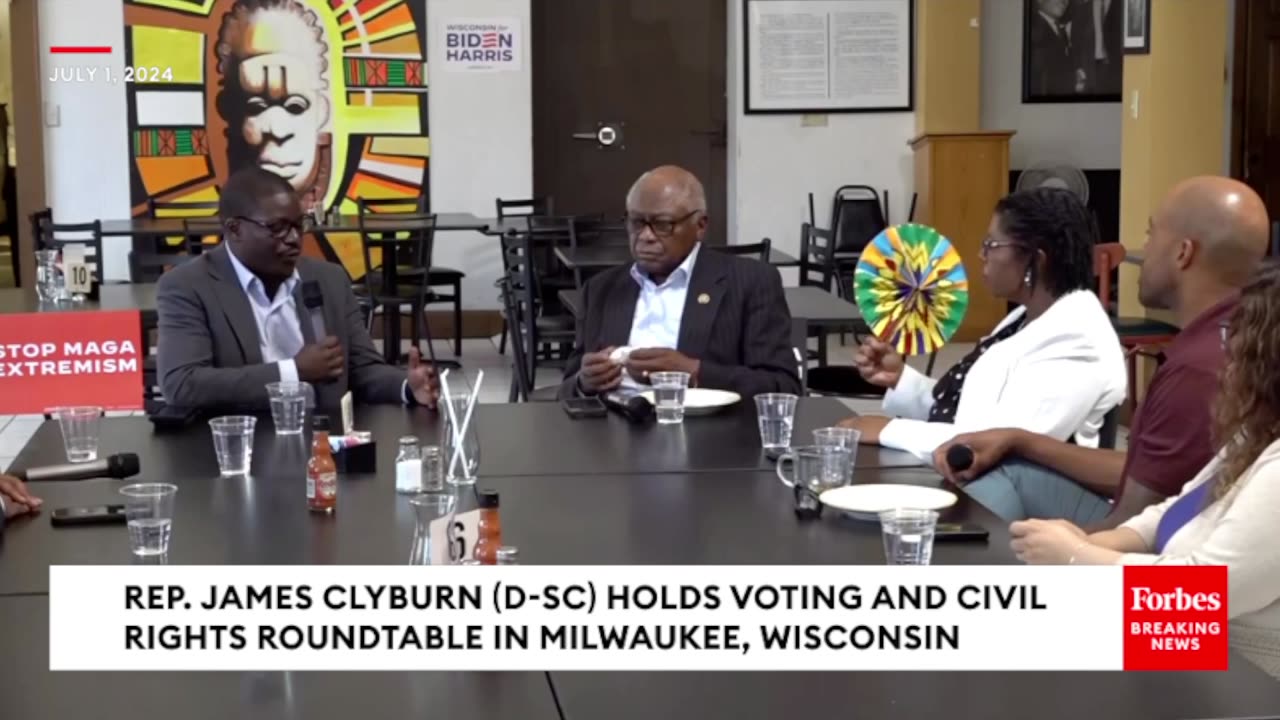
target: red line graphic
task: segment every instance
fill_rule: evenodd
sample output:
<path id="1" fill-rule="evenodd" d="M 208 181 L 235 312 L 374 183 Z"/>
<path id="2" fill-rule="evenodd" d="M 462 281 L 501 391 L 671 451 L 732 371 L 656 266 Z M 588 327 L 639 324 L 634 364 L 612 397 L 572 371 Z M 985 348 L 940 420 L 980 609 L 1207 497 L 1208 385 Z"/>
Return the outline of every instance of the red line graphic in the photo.
<path id="1" fill-rule="evenodd" d="M 50 46 L 50 53 L 55 54 L 110 54 L 113 49 L 109 46 Z"/>

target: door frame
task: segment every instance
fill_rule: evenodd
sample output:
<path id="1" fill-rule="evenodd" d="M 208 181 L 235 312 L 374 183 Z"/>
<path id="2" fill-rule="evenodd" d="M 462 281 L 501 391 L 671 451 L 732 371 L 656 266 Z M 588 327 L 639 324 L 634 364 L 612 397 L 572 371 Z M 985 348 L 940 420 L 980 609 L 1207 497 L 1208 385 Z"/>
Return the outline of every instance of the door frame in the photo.
<path id="1" fill-rule="evenodd" d="M 1248 97 L 1247 79 L 1249 54 L 1248 50 L 1250 25 L 1248 8 L 1251 0 L 1233 0 L 1234 4 L 1231 68 L 1231 92 L 1229 167 L 1229 173 L 1232 178 L 1243 179 L 1244 157 L 1245 120 L 1247 115 Z"/>
<path id="2" fill-rule="evenodd" d="M 13 0 L 10 4 L 10 57 L 13 95 L 11 121 L 14 126 L 16 207 L 9 210 L 15 215 L 16 236 L 11 239 L 13 252 L 19 255 L 21 287 L 35 284 L 34 240 L 28 218 L 33 213 L 47 206 L 42 83 L 39 40 L 39 4 L 37 0 Z"/>

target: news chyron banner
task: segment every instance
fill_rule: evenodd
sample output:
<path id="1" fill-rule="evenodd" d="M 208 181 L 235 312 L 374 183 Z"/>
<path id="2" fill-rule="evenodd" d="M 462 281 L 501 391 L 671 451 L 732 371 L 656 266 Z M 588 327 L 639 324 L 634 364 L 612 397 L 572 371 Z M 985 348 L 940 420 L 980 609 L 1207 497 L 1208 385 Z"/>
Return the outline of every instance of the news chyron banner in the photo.
<path id="1" fill-rule="evenodd" d="M 57 406 L 98 406 L 108 410 L 137 410 L 143 408 L 143 362 L 140 313 L 136 311 L 87 311 L 83 312 L 52 312 L 0 315 L 0 414 L 35 414 Z"/>
<path id="2" fill-rule="evenodd" d="M 473 566 L 54 566 L 50 576 L 50 669 L 56 671 L 134 670 L 385 671 L 671 671 L 1226 670 L 1228 665 L 1226 567 L 1206 567 L 562 566 L 477 567 Z"/>

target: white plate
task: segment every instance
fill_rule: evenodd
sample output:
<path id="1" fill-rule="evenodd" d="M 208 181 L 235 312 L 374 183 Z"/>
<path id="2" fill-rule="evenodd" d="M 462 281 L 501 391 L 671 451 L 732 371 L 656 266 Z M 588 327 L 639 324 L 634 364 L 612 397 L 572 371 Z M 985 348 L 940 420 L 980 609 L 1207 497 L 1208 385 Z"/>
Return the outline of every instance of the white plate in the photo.
<path id="1" fill-rule="evenodd" d="M 940 510 L 954 505 L 958 498 L 954 493 L 940 489 L 913 485 L 893 484 L 865 484 L 845 486 L 826 491 L 819 496 L 822 503 L 843 510 L 858 520 L 879 521 L 878 514 L 882 511 L 901 508 L 928 510 Z"/>
<path id="2" fill-rule="evenodd" d="M 688 388 L 685 392 L 685 414 L 691 416 L 710 415 L 741 401 L 741 396 L 735 392 L 701 388 Z M 647 390 L 639 394 L 651 403 L 655 403 L 655 398 L 652 390 Z"/>

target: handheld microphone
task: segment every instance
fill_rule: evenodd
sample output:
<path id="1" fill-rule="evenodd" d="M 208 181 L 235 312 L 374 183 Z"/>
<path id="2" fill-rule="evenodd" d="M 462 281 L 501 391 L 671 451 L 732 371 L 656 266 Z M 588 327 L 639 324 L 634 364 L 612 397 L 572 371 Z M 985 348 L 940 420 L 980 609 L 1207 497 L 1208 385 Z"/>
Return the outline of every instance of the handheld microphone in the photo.
<path id="1" fill-rule="evenodd" d="M 83 463 L 72 463 L 31 468 L 11 473 L 15 477 L 26 482 L 57 481 L 74 481 L 98 478 L 125 479 L 137 475 L 140 471 L 139 455 L 132 453 L 121 453 Z"/>
<path id="2" fill-rule="evenodd" d="M 961 472 L 970 468 L 975 460 L 973 451 L 968 445 L 954 445 L 948 449 L 946 456 L 946 461 L 953 471 Z"/>
<path id="3" fill-rule="evenodd" d="M 621 415 L 629 422 L 633 424 L 642 424 L 653 418 L 655 413 L 653 405 L 646 399 L 639 395 L 624 393 L 615 391 L 603 394 L 599 396 L 607 408 Z"/>
<path id="4" fill-rule="evenodd" d="M 307 281 L 302 284 L 302 299 L 312 325 L 314 340 L 318 342 L 327 336 L 323 313 L 324 297 L 317 281 Z"/>

